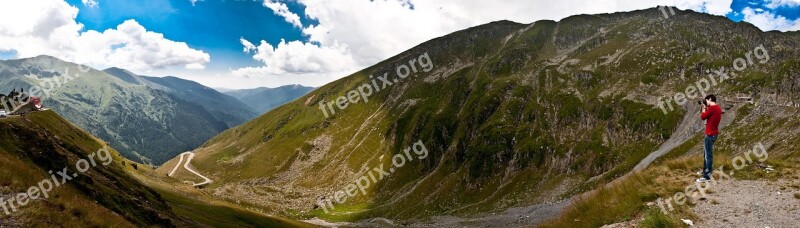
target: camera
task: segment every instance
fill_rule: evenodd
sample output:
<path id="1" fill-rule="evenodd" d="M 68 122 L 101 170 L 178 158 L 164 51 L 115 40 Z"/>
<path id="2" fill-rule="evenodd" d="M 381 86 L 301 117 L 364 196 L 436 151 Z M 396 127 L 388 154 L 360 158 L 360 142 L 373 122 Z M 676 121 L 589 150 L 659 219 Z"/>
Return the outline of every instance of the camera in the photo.
<path id="1" fill-rule="evenodd" d="M 705 100 L 700 100 L 699 99 L 698 104 L 708 106 L 707 101 Z"/>

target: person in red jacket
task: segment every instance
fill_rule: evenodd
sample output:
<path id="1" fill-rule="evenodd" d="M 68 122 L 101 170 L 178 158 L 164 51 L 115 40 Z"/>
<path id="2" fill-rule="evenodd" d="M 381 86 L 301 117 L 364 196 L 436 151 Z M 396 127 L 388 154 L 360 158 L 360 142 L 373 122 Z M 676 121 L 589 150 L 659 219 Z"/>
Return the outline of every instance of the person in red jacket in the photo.
<path id="1" fill-rule="evenodd" d="M 721 120 L 722 111 L 719 105 L 717 104 L 715 95 L 711 94 L 705 97 L 703 102 L 701 102 L 701 119 L 706 121 L 705 137 L 704 144 L 704 168 L 702 172 L 702 178 L 697 179 L 697 182 L 705 182 L 711 180 L 711 173 L 713 169 L 713 146 L 718 137 L 719 131 L 719 124 Z"/>

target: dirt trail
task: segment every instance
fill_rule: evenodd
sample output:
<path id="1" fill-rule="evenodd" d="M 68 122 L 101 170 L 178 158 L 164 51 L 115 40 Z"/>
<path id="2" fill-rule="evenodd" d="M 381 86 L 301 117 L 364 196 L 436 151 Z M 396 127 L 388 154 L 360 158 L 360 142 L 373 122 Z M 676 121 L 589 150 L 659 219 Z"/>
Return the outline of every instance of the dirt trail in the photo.
<path id="1" fill-rule="evenodd" d="M 188 155 L 188 157 L 185 162 L 183 167 L 188 171 L 204 179 L 204 181 L 200 183 L 194 183 L 193 186 L 200 186 L 211 183 L 213 181 L 205 176 L 202 175 L 197 172 L 189 167 L 190 163 L 193 158 L 195 154 L 192 152 L 185 152 L 181 154 L 178 162 L 176 165 L 168 175 L 168 176 L 172 176 L 174 173 L 180 166 L 184 159 L 184 155 Z"/>

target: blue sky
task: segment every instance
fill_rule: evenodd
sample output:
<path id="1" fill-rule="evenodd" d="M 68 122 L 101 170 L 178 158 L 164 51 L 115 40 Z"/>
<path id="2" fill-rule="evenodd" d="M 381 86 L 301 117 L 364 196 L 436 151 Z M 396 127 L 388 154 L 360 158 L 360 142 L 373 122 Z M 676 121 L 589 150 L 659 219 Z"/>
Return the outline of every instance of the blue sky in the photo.
<path id="1" fill-rule="evenodd" d="M 273 87 L 289 84 L 320 86 L 383 60 L 427 40 L 473 26 L 504 19 L 525 23 L 546 19 L 558 20 L 571 15 L 620 12 L 666 5 L 724 16 L 736 21 L 748 21 L 765 30 L 800 30 L 800 0 L 560 0 L 513 0 L 499 1 L 471 0 L 286 0 L 143 0 L 137 1 L 115 0 L 28 0 L 24 1 L 0 1 L 0 59 L 19 58 L 45 54 L 102 69 L 113 66 L 129 69 L 139 74 L 157 76 L 176 76 L 196 81 L 212 87 L 249 88 L 262 86 Z"/>
<path id="2" fill-rule="evenodd" d="M 731 5 L 732 12 L 726 15 L 729 19 L 736 21 L 740 21 L 744 19 L 744 15 L 738 12 L 742 12 L 746 7 L 763 9 L 767 12 L 782 16 L 788 19 L 793 20 L 800 18 L 800 8 L 796 7 L 785 6 L 779 7 L 775 9 L 771 9 L 767 6 L 770 1 L 762 0 L 734 0 Z"/>
<path id="3" fill-rule="evenodd" d="M 107 29 L 114 28 L 125 20 L 134 19 L 149 30 L 156 31 L 163 34 L 168 39 L 186 42 L 192 47 L 209 53 L 212 57 L 212 61 L 207 65 L 207 69 L 224 69 L 260 65 L 257 61 L 253 60 L 252 56 L 242 52 L 242 45 L 239 41 L 240 37 L 255 40 L 264 40 L 270 43 L 278 43 L 281 39 L 292 40 L 304 40 L 300 30 L 285 22 L 283 18 L 275 15 L 268 9 L 263 6 L 261 1 L 244 0 L 208 0 L 193 4 L 187 0 L 142 0 L 138 1 L 120 0 L 107 0 L 99 2 L 98 7 L 90 7 L 82 4 L 80 0 L 70 0 L 66 1 L 80 10 L 76 20 L 84 25 L 85 29 L 102 31 Z M 291 11 L 303 11 L 304 7 L 294 2 L 286 2 Z M 304 23 L 313 23 L 313 19 L 301 18 Z"/>

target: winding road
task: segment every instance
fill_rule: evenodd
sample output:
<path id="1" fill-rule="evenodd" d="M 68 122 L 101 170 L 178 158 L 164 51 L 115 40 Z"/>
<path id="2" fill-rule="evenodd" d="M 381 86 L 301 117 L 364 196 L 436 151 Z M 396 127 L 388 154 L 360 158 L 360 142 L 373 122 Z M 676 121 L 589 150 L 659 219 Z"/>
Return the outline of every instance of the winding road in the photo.
<path id="1" fill-rule="evenodd" d="M 181 154 L 180 155 L 179 160 L 175 167 L 174 167 L 168 175 L 168 176 L 172 176 L 175 173 L 182 163 L 184 164 L 183 167 L 188 171 L 204 179 L 204 181 L 200 183 L 194 183 L 193 186 L 200 186 L 214 182 L 212 180 L 200 174 L 194 170 L 189 167 L 189 165 L 195 154 L 192 152 L 185 152 Z M 187 158 L 185 163 L 183 163 L 185 154 L 189 156 Z"/>

